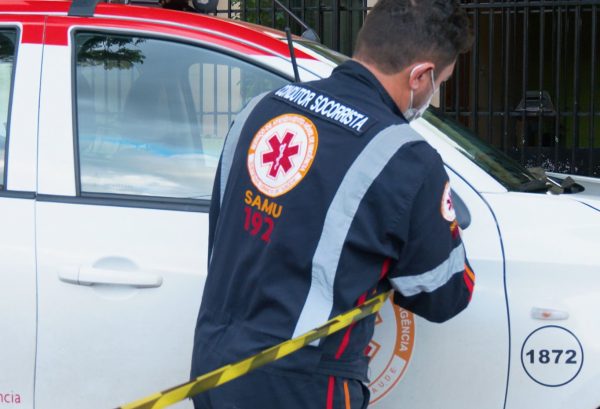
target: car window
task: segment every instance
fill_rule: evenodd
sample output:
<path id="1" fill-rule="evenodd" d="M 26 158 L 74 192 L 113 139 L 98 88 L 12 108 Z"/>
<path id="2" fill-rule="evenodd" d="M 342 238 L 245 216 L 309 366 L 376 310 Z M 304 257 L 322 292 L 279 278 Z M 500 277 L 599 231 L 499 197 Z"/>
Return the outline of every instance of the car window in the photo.
<path id="1" fill-rule="evenodd" d="M 8 136 L 9 128 L 9 117 L 10 101 L 13 77 L 13 67 L 15 58 L 16 44 L 16 31 L 3 29 L 0 32 L 0 183 L 5 186 L 6 141 Z"/>
<path id="2" fill-rule="evenodd" d="M 192 45 L 151 38 L 81 32 L 75 35 L 76 55 L 77 140 L 78 144 L 80 189 L 82 193 L 104 193 L 179 198 L 210 199 L 215 171 L 224 139 L 231 122 L 249 99 L 263 92 L 283 85 L 289 81 L 264 69 L 228 55 Z"/>

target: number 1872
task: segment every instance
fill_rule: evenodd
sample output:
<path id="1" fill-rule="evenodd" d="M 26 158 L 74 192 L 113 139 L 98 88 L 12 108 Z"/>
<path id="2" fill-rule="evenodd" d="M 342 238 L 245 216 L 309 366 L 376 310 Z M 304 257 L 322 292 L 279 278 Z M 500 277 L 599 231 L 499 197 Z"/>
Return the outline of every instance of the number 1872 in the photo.
<path id="1" fill-rule="evenodd" d="M 577 360 L 576 358 L 577 354 L 575 350 L 552 349 L 552 350 L 543 349 L 537 350 L 531 349 L 525 354 L 529 359 L 529 363 L 533 364 L 537 363 L 544 364 L 551 364 L 549 363 L 558 364 L 577 364 Z"/>

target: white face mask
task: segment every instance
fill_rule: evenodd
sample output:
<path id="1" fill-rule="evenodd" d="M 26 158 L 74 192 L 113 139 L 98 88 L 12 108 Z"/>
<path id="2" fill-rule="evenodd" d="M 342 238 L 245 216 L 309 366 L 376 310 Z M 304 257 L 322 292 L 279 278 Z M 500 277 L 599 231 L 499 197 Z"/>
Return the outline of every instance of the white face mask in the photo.
<path id="1" fill-rule="evenodd" d="M 432 92 L 425 104 L 424 104 L 418 109 L 413 107 L 413 98 L 414 94 L 412 88 L 411 90 L 409 108 L 402 114 L 408 122 L 410 122 L 422 116 L 423 114 L 429 106 L 433 97 L 438 90 L 435 87 L 435 83 L 433 70 L 431 70 Z M 409 78 L 411 77 L 415 69 L 421 66 L 417 65 L 410 71 Z"/>

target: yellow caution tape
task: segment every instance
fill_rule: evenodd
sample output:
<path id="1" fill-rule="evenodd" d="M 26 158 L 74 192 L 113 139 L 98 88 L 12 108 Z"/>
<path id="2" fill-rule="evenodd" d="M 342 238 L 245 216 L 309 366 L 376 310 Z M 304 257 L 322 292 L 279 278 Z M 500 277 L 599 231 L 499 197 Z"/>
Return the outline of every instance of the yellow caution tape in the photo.
<path id="1" fill-rule="evenodd" d="M 160 409 L 214 388 L 244 375 L 264 365 L 282 358 L 300 349 L 314 341 L 336 332 L 366 317 L 379 311 L 385 301 L 389 296 L 391 292 L 376 296 L 357 307 L 333 318 L 323 325 L 302 335 L 274 346 L 243 360 L 219 368 L 188 382 L 124 405 L 116 409 Z"/>

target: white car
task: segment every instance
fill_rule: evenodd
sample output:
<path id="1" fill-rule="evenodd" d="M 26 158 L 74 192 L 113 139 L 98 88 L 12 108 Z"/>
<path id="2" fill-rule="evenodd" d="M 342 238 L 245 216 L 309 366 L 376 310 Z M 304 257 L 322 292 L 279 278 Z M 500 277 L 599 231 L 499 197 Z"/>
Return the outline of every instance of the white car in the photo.
<path id="1" fill-rule="evenodd" d="M 111 408 L 188 380 L 194 328 L 206 273 L 208 214 L 213 176 L 224 137 L 232 119 L 250 97 L 294 80 L 288 45 L 279 32 L 231 20 L 130 5 L 100 4 L 89 16 L 69 15 L 70 1 L 0 1 L 0 159 L 0 408 L 39 409 Z M 542 408 L 597 409 L 600 403 L 600 182 L 589 177 L 563 182 L 566 176 L 552 175 L 554 194 L 526 170 L 433 110 L 411 125 L 441 153 L 453 186 L 466 249 L 478 278 L 472 304 L 466 311 L 445 324 L 432 324 L 388 303 L 381 311 L 371 349 L 371 407 L 379 409 L 420 408 L 501 409 Z M 297 38 L 293 42 L 302 81 L 325 77 L 344 58 L 321 45 Z M 190 409 L 188 401 L 175 406 Z"/>

